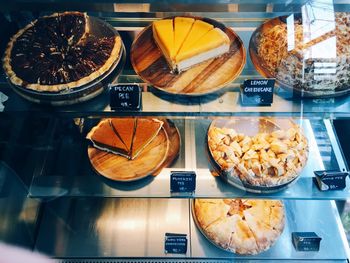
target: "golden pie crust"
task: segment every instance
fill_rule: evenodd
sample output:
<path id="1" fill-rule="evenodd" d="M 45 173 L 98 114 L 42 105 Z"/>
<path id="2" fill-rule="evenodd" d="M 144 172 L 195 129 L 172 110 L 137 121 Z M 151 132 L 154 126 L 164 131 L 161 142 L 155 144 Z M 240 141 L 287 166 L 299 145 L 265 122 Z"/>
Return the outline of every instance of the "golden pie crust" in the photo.
<path id="1" fill-rule="evenodd" d="M 264 186 L 271 187 L 289 183 L 299 175 L 306 164 L 308 156 L 308 142 L 301 129 L 297 124 L 293 123 L 293 126 L 288 129 L 279 129 L 272 132 L 260 132 L 253 136 L 249 136 L 238 132 L 233 128 L 217 127 L 213 123 L 208 130 L 208 144 L 211 155 L 222 171 L 230 176 L 238 178 L 243 182 L 255 186 Z"/>
<path id="2" fill-rule="evenodd" d="M 194 199 L 194 215 L 197 225 L 205 236 L 212 242 L 221 248 L 234 253 L 241 254 L 252 255 L 260 253 L 270 248 L 280 236 L 283 231 L 285 223 L 285 217 L 284 206 L 282 202 L 277 200 L 232 199 Z"/>

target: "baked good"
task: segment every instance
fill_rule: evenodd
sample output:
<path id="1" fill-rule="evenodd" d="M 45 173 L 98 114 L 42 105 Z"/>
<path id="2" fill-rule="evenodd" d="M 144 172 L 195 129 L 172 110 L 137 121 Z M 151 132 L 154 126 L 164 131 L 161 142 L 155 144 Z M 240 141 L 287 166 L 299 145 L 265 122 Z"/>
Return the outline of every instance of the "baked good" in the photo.
<path id="1" fill-rule="evenodd" d="M 135 132 L 137 118 L 111 118 L 110 121 L 113 130 L 117 136 L 121 139 L 125 146 L 127 150 L 128 154 L 128 156 L 131 156 L 132 144 L 133 139 Z"/>
<path id="2" fill-rule="evenodd" d="M 228 176 L 239 179 L 243 183 L 254 186 L 261 186 L 268 187 L 277 186 L 289 183 L 299 175 L 306 164 L 308 156 L 308 143 L 299 126 L 293 123 L 289 129 L 277 129 L 271 132 L 265 131 L 258 131 L 254 136 L 250 136 L 237 132 L 234 128 L 234 123 L 230 128 L 223 126 L 217 127 L 214 122 L 210 127 L 208 131 L 208 144 L 211 155 L 222 171 Z"/>
<path id="3" fill-rule="evenodd" d="M 121 155 L 125 157 L 129 158 L 129 150 L 125 144 L 122 140 L 114 131 L 111 125 L 111 119 L 104 119 L 88 133 L 87 138 L 92 142 L 94 147 L 99 149 L 105 151 Z"/>
<path id="4" fill-rule="evenodd" d="M 162 121 L 156 119 L 140 118 L 110 118 L 108 119 L 104 119 L 88 133 L 87 137 L 93 144 L 98 149 L 123 156 L 129 159 L 136 159 L 142 152 L 154 139 L 159 133 L 163 125 Z"/>
<path id="5" fill-rule="evenodd" d="M 210 59 L 215 58 L 229 51 L 230 41 L 228 37 L 221 29 L 217 28 L 210 24 L 201 20 L 183 17 L 176 17 L 173 19 L 167 19 L 156 21 L 152 24 L 153 30 L 153 35 L 156 43 L 161 50 L 169 65 L 172 71 L 176 72 L 180 72 L 185 70 Z"/>
<path id="6" fill-rule="evenodd" d="M 136 118 L 136 126 L 135 133 L 133 138 L 132 145 L 131 158 L 133 159 L 137 157 L 142 151 L 157 135 L 162 127 L 163 123 L 162 121 L 155 119 L 138 118 L 137 120 Z"/>
<path id="7" fill-rule="evenodd" d="M 311 31 L 313 28 L 306 23 L 303 25 L 300 20 L 296 19 L 292 25 L 294 28 L 294 33 L 293 44 L 288 38 L 288 27 L 287 23 L 277 23 L 259 33 L 257 44 L 257 53 L 266 71 L 272 76 L 282 83 L 292 87 L 298 90 L 307 92 L 315 96 L 330 95 L 334 94 L 336 90 L 344 90 L 349 87 L 350 79 L 350 49 L 349 45 L 350 37 L 350 13 L 340 12 L 336 12 L 334 21 L 329 21 L 328 25 L 317 32 Z"/>
<path id="8" fill-rule="evenodd" d="M 258 254 L 270 248 L 276 241 L 283 231 L 285 222 L 285 216 L 283 202 L 276 200 L 222 199 L 194 199 L 194 215 L 197 225 L 208 239 L 215 244 L 225 250 L 239 254 Z"/>
<path id="9" fill-rule="evenodd" d="M 64 12 L 42 17 L 29 24 L 12 37 L 6 49 L 3 64 L 5 72 L 9 78 L 10 82 L 16 85 L 36 91 L 56 92 L 82 86 L 91 82 L 105 73 L 110 69 L 115 61 L 119 58 L 121 49 L 121 39 L 113 33 L 103 36 L 97 36 L 93 34 L 90 29 L 90 19 L 86 14 L 78 12 Z"/>

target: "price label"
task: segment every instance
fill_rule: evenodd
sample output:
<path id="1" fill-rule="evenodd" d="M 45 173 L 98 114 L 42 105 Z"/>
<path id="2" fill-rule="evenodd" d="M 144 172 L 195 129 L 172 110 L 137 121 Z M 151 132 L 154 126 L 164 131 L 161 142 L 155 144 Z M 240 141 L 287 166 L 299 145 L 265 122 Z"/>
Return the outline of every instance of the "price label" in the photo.
<path id="1" fill-rule="evenodd" d="M 138 84 L 119 84 L 117 85 L 112 85 L 109 87 L 110 95 L 110 106 L 112 110 L 125 111 L 137 111 L 141 110 L 141 101 L 142 94 L 141 89 Z"/>
<path id="2" fill-rule="evenodd" d="M 241 101 L 242 105 L 261 106 L 268 106 L 272 104 L 273 100 L 273 96 L 275 81 L 275 79 L 247 79 L 249 80 L 245 80 L 241 89 Z"/>
<path id="3" fill-rule="evenodd" d="M 317 235 L 316 233 L 312 232 L 292 232 L 292 242 L 294 246 L 297 251 L 319 251 L 320 245 L 322 238 Z"/>
<path id="4" fill-rule="evenodd" d="M 345 189 L 346 185 L 346 178 L 349 174 L 348 172 L 344 171 L 329 170 L 329 171 L 323 170 L 325 171 L 316 171 L 314 172 L 315 176 L 315 181 L 319 189 L 322 191 L 342 190 Z"/>
<path id="5" fill-rule="evenodd" d="M 196 187 L 196 173 L 192 171 L 172 171 L 170 177 L 170 188 L 171 192 L 194 192 Z"/>
<path id="6" fill-rule="evenodd" d="M 168 253 L 175 254 L 186 254 L 187 252 L 187 245 L 188 243 L 186 234 L 182 234 L 166 233 L 165 236 L 165 242 L 164 251 L 167 255 Z"/>

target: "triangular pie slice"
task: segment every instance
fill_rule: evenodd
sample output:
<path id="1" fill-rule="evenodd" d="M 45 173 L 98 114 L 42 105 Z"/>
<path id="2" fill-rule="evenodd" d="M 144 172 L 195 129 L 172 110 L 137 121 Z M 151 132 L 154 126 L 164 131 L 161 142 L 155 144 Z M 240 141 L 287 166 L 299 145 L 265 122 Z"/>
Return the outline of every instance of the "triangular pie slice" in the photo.
<path id="1" fill-rule="evenodd" d="M 116 134 L 122 141 L 126 147 L 129 155 L 130 157 L 131 151 L 132 143 L 135 130 L 136 119 L 134 118 L 112 118 L 110 119 L 113 130 Z"/>
<path id="2" fill-rule="evenodd" d="M 174 36 L 173 19 L 164 19 L 157 21 L 153 22 L 153 27 L 152 25 L 153 32 L 153 36 L 158 46 L 168 61 L 171 61 L 172 59 L 175 55 Z"/>
<path id="3" fill-rule="evenodd" d="M 191 67 L 197 64 L 201 63 L 210 59 L 215 58 L 229 51 L 230 41 L 228 37 L 221 29 L 217 28 L 213 28 L 213 29 L 204 34 L 204 35 L 190 45 L 183 45 L 183 46 L 175 58 L 178 70 L 180 71 Z"/>
<path id="4" fill-rule="evenodd" d="M 136 158 L 149 143 L 157 136 L 159 132 L 162 127 L 163 123 L 162 121 L 156 119 L 138 118 L 136 122 L 136 129 L 135 134 L 133 138 L 131 154 L 131 159 L 132 159 Z"/>
<path id="5" fill-rule="evenodd" d="M 212 24 L 200 20 L 196 20 L 186 17 L 176 17 L 173 19 L 166 19 L 157 21 L 153 23 L 153 35 L 156 43 L 162 52 L 172 71 L 178 73 L 210 59 L 215 58 L 229 51 L 230 41 L 225 32 L 218 28 L 214 28 Z"/>
<path id="6" fill-rule="evenodd" d="M 195 21 L 195 19 L 188 17 L 175 17 L 174 22 L 174 43 L 175 55 L 177 54 L 181 47 L 183 43 L 190 31 Z"/>
<path id="7" fill-rule="evenodd" d="M 128 150 L 125 145 L 119 137 L 114 132 L 109 119 L 104 119 L 96 126 L 89 132 L 86 138 L 90 140 L 96 148 L 105 151 L 124 156 L 125 157 L 129 158 L 128 154 Z"/>
<path id="8" fill-rule="evenodd" d="M 214 26 L 201 20 L 196 20 L 193 25 L 182 46 L 177 55 L 178 57 L 183 50 L 187 50 L 189 48 L 203 36 L 212 29 L 214 28 Z"/>

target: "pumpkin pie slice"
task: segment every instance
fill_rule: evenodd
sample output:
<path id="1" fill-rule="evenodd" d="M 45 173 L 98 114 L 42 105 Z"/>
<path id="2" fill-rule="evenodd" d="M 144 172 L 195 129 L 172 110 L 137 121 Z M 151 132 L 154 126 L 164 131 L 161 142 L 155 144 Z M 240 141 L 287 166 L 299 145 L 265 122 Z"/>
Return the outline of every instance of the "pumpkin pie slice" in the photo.
<path id="1" fill-rule="evenodd" d="M 131 158 L 131 148 L 136 126 L 136 119 L 134 118 L 111 118 L 110 120 L 113 130 L 125 146 L 128 152 L 129 157 Z"/>
<path id="2" fill-rule="evenodd" d="M 128 154 L 128 150 L 123 141 L 117 136 L 112 127 L 109 119 L 104 119 L 96 126 L 89 132 L 86 138 L 93 142 L 94 147 L 103 151 L 109 152 L 123 156 L 127 158 L 129 158 Z"/>
<path id="3" fill-rule="evenodd" d="M 163 122 L 159 120 L 155 119 L 138 118 L 137 120 L 136 118 L 136 128 L 135 133 L 133 137 L 133 140 L 131 150 L 131 159 L 135 159 L 142 151 L 158 134 L 161 128 L 162 128 Z"/>

